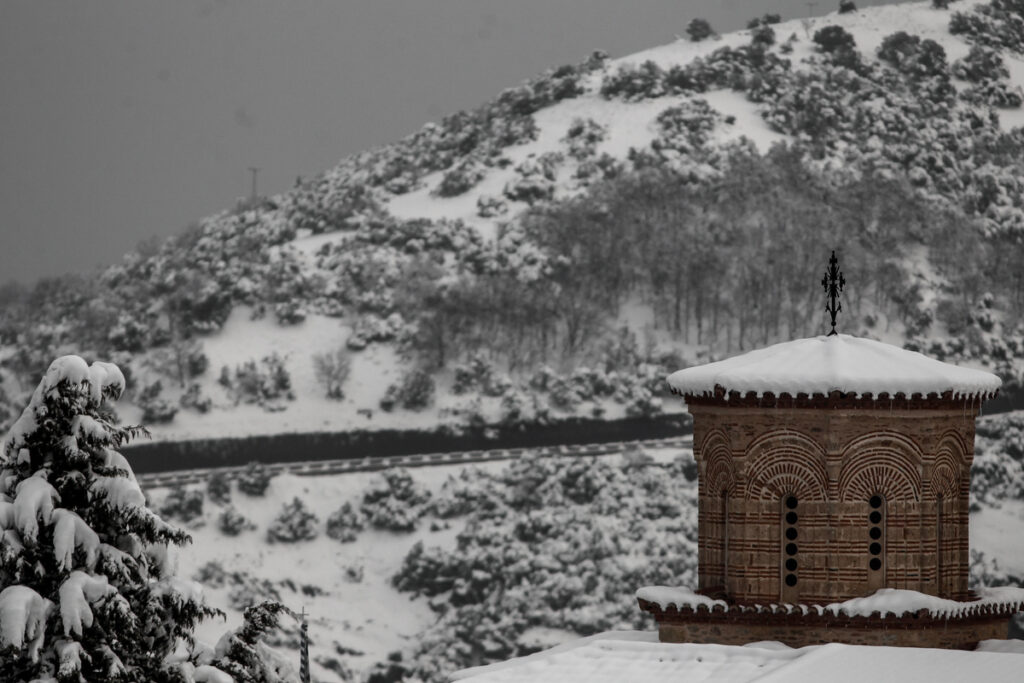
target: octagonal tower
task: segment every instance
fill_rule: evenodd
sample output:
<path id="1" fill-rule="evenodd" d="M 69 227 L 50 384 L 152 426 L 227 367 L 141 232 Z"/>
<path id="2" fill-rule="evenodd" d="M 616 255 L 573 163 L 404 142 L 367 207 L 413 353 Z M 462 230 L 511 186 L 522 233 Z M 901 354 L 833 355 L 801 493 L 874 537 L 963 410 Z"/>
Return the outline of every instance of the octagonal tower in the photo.
<path id="1" fill-rule="evenodd" d="M 994 395 L 1001 383 L 994 374 L 950 365 L 880 342 L 842 334 L 787 342 L 723 361 L 676 372 L 669 379 L 673 391 L 683 396 L 694 419 L 694 452 L 699 468 L 699 591 L 735 603 L 830 603 L 867 595 L 880 588 L 907 589 L 955 600 L 967 600 L 969 472 L 973 455 L 974 421 L 983 400 Z"/>

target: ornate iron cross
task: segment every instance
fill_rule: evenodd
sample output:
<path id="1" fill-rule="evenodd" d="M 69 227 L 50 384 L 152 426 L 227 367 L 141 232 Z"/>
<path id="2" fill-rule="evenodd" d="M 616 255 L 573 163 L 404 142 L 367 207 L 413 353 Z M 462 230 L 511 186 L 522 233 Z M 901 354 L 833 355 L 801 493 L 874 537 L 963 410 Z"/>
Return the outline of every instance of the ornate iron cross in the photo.
<path id="1" fill-rule="evenodd" d="M 833 249 L 829 263 L 829 267 L 822 281 L 822 285 L 828 298 L 826 309 L 830 314 L 831 318 L 831 330 L 827 336 L 837 335 L 836 329 L 836 316 L 842 309 L 839 299 L 840 294 L 843 290 L 846 281 L 838 267 L 838 262 Z"/>

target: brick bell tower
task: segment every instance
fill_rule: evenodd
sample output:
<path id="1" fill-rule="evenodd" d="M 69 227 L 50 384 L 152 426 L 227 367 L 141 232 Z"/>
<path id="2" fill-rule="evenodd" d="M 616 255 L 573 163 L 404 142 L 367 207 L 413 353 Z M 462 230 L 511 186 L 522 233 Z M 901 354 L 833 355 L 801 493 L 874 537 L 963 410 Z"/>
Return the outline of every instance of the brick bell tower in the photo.
<path id="1" fill-rule="evenodd" d="M 664 640 L 734 643 L 760 639 L 779 640 L 795 646 L 832 641 L 960 647 L 984 637 L 1004 637 L 1009 614 L 989 628 L 952 636 L 950 641 L 892 637 L 898 620 L 879 618 L 877 640 L 844 622 L 841 610 L 833 609 L 832 622 L 822 608 L 890 589 L 914 592 L 953 601 L 968 604 L 968 500 L 976 418 L 983 400 L 994 396 L 1002 381 L 991 373 L 954 366 L 881 342 L 836 333 L 838 297 L 845 283 L 833 253 L 823 284 L 833 327 L 828 335 L 782 343 L 722 361 L 675 372 L 668 380 L 674 393 L 682 396 L 694 420 L 694 454 L 699 470 L 699 584 L 692 600 L 683 594 L 638 591 L 641 607 L 657 617 Z M 740 621 L 765 627 L 734 630 Z M 694 626 L 703 619 L 710 620 L 708 628 Z"/>

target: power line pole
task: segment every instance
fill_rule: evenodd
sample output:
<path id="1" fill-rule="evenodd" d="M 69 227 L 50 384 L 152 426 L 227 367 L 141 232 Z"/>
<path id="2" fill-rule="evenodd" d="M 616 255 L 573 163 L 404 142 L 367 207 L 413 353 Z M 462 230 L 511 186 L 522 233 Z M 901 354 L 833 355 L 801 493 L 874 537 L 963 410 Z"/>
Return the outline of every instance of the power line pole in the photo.
<path id="1" fill-rule="evenodd" d="M 301 683 L 310 683 L 309 658 L 309 648 L 308 623 L 306 618 L 305 607 L 303 606 L 301 614 L 300 631 L 300 679 Z"/>
<path id="2" fill-rule="evenodd" d="M 252 175 L 251 184 L 251 198 L 254 199 L 257 197 L 257 180 L 258 172 L 262 169 L 255 167 L 249 167 L 248 171 L 249 170 Z"/>
<path id="3" fill-rule="evenodd" d="M 815 16 L 815 10 L 818 4 L 819 4 L 818 0 L 807 0 L 805 4 L 809 7 L 809 16 Z"/>

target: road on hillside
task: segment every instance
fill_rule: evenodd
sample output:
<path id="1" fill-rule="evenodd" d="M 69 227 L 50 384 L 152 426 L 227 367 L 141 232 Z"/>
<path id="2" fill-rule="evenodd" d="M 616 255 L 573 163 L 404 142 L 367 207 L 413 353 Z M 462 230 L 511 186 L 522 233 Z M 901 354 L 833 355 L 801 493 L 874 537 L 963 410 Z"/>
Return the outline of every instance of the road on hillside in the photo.
<path id="1" fill-rule="evenodd" d="M 692 436 L 672 438 L 542 447 L 513 448 L 367 457 L 361 458 L 272 463 L 263 465 L 272 474 L 288 473 L 300 476 L 313 476 L 381 470 L 393 467 L 415 467 L 458 464 L 469 464 L 512 459 L 531 454 L 548 457 L 597 456 L 615 454 L 646 449 L 692 448 Z M 136 479 L 145 487 L 161 487 L 187 485 L 205 482 L 214 474 L 223 473 L 231 477 L 245 470 L 247 466 L 235 466 L 139 474 Z"/>

